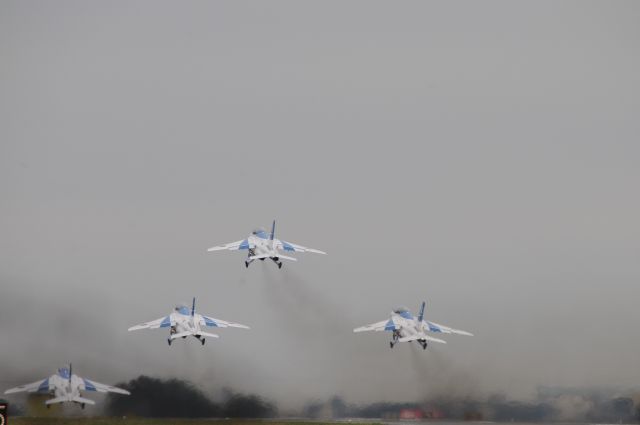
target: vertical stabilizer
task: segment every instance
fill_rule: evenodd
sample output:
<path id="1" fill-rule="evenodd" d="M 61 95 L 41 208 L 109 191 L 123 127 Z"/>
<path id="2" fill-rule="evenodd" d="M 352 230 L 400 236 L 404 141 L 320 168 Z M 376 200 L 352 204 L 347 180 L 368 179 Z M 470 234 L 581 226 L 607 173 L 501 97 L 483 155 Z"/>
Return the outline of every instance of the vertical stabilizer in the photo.
<path id="1" fill-rule="evenodd" d="M 271 233 L 270 236 L 270 240 L 274 240 L 275 234 L 275 226 L 276 222 L 277 221 L 273 220 Z"/>
<path id="2" fill-rule="evenodd" d="M 72 374 L 73 376 L 72 369 L 72 364 L 70 361 L 69 366 L 69 376 L 68 380 L 69 384 L 71 384 Z"/>
<path id="3" fill-rule="evenodd" d="M 423 300 L 418 317 L 418 322 L 422 322 L 424 316 L 424 312 L 426 303 Z"/>
<path id="4" fill-rule="evenodd" d="M 192 318 L 193 317 L 195 313 L 195 309 L 196 299 L 197 298 L 193 297 L 191 313 Z"/>

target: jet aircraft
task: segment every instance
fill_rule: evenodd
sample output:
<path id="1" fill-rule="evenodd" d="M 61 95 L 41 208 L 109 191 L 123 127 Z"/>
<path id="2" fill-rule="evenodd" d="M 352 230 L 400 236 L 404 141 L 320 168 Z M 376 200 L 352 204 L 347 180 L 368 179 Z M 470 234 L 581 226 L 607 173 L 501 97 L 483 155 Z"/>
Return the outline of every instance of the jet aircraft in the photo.
<path id="1" fill-rule="evenodd" d="M 72 366 L 70 363 L 68 368 L 64 367 L 58 369 L 57 373 L 47 378 L 28 384 L 19 386 L 5 391 L 5 394 L 9 394 L 21 392 L 38 393 L 51 393 L 54 397 L 44 402 L 48 408 L 53 404 L 59 403 L 70 402 L 79 404 L 83 410 L 86 404 L 94 405 L 95 401 L 82 397 L 82 391 L 107 393 L 107 392 L 130 395 L 129 391 L 84 378 L 72 373 Z"/>
<path id="2" fill-rule="evenodd" d="M 208 252 L 224 250 L 248 250 L 247 258 L 244 265 L 248 268 L 251 263 L 257 259 L 263 261 L 268 258 L 278 265 L 278 268 L 282 268 L 282 259 L 297 261 L 297 259 L 289 256 L 282 255 L 279 250 L 290 252 L 309 252 L 321 254 L 327 254 L 325 252 L 280 240 L 275 238 L 275 219 L 272 225 L 272 229 L 270 234 L 263 229 L 254 230 L 246 239 L 222 245 L 209 248 Z"/>
<path id="3" fill-rule="evenodd" d="M 248 326 L 237 323 L 229 322 L 196 313 L 195 309 L 196 299 L 194 296 L 191 311 L 186 305 L 180 305 L 176 306 L 173 312 L 162 318 L 134 326 L 127 330 L 130 331 L 146 329 L 169 328 L 170 334 L 167 341 L 170 346 L 172 341 L 179 338 L 185 338 L 188 336 L 193 336 L 200 341 L 203 346 L 205 343 L 205 337 L 218 338 L 218 335 L 206 332 L 201 329 L 204 327 L 219 327 L 217 328 L 231 327 L 249 329 Z"/>
<path id="4" fill-rule="evenodd" d="M 442 343 L 447 343 L 444 340 L 427 335 L 425 332 L 448 334 L 456 334 L 472 336 L 471 333 L 424 320 L 424 312 L 426 303 L 423 301 L 418 318 L 414 317 L 408 309 L 404 308 L 400 308 L 393 311 L 390 318 L 386 320 L 354 329 L 354 332 L 375 331 L 388 331 L 393 332 L 390 346 L 392 349 L 397 342 L 404 342 L 415 341 L 426 349 L 428 341 Z"/>

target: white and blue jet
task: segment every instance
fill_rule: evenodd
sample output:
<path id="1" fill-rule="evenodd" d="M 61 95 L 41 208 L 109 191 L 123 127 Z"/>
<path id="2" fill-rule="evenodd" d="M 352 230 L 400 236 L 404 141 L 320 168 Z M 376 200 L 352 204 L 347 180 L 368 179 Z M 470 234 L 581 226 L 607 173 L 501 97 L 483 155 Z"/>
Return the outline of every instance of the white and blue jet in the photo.
<path id="1" fill-rule="evenodd" d="M 321 254 L 327 254 L 325 252 L 280 240 L 275 238 L 275 219 L 272 225 L 272 229 L 270 234 L 263 229 L 254 230 L 246 239 L 214 247 L 208 249 L 208 252 L 227 250 L 235 251 L 238 250 L 247 250 L 247 259 L 244 264 L 248 268 L 253 261 L 258 259 L 262 261 L 268 258 L 275 262 L 282 269 L 282 259 L 296 261 L 298 259 L 288 256 L 282 255 L 279 250 L 287 252 L 309 252 Z"/>
<path id="2" fill-rule="evenodd" d="M 246 325 L 226 321 L 199 314 L 195 310 L 196 299 L 194 296 L 191 310 L 185 305 L 180 305 L 176 306 L 173 312 L 166 316 L 159 319 L 133 326 L 127 330 L 132 331 L 143 329 L 169 328 L 168 345 L 171 345 L 172 341 L 179 338 L 185 338 L 192 335 L 204 345 L 206 337 L 215 338 L 219 338 L 219 335 L 207 332 L 203 330 L 210 327 L 217 328 L 221 328 L 232 327 L 236 328 L 249 329 Z"/>
<path id="3" fill-rule="evenodd" d="M 53 404 L 68 402 L 79 404 L 83 410 L 86 404 L 94 405 L 95 401 L 82 397 L 82 391 L 90 392 L 111 393 L 116 393 L 126 395 L 131 394 L 126 390 L 108 385 L 84 378 L 72 373 L 72 365 L 69 363 L 69 368 L 65 367 L 58 369 L 57 373 L 47 378 L 28 384 L 19 386 L 5 391 L 5 394 L 24 392 L 46 394 L 51 394 L 55 397 L 44 402 L 48 409 Z"/>
<path id="4" fill-rule="evenodd" d="M 392 332 L 392 340 L 389 345 L 392 349 L 397 342 L 406 342 L 415 341 L 426 349 L 428 342 L 447 343 L 444 340 L 427 335 L 426 332 L 446 334 L 455 334 L 473 336 L 468 332 L 452 328 L 432 322 L 424 320 L 424 312 L 426 303 L 423 301 L 418 318 L 414 317 L 407 308 L 399 308 L 393 311 L 389 319 L 372 324 L 356 328 L 353 332 L 376 331 L 387 331 Z"/>

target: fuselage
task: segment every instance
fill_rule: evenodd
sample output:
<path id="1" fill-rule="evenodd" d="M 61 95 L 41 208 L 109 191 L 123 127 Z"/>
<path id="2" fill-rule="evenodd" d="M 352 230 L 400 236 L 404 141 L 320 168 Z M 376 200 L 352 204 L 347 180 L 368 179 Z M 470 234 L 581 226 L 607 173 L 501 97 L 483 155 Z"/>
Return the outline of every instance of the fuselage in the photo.
<path id="1" fill-rule="evenodd" d="M 170 334 L 185 332 L 189 332 L 194 334 L 200 332 L 200 327 L 199 322 L 195 316 L 195 313 L 192 317 L 190 310 L 185 306 L 179 306 L 175 308 L 175 325 L 171 327 Z"/>
<path id="2" fill-rule="evenodd" d="M 422 333 L 422 326 L 414 316 L 407 310 L 401 309 L 392 312 L 393 322 L 397 324 L 397 328 L 400 328 L 395 331 L 402 338 L 411 336 Z"/>

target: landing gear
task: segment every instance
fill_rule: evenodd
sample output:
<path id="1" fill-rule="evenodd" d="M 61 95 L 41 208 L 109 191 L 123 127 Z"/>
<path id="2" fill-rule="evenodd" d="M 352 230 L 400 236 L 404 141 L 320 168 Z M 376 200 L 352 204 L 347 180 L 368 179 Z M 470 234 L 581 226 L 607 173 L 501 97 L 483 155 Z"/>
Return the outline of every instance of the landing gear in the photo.
<path id="1" fill-rule="evenodd" d="M 81 405 L 81 409 L 84 410 L 85 408 L 85 403 L 82 403 Z"/>
<path id="2" fill-rule="evenodd" d="M 426 340 L 420 340 L 418 341 L 421 346 L 422 346 L 423 350 L 426 350 L 427 346 L 428 345 Z"/>
<path id="3" fill-rule="evenodd" d="M 283 264 L 279 259 L 279 257 L 271 257 L 272 261 L 273 261 L 277 264 L 279 269 L 281 269 Z"/>
<path id="4" fill-rule="evenodd" d="M 171 346 L 172 342 L 171 338 L 168 338 L 167 341 L 169 346 Z"/>
<path id="5" fill-rule="evenodd" d="M 393 338 L 391 342 L 390 343 L 391 350 L 398 341 L 400 337 L 400 334 L 398 330 L 394 330 L 393 333 Z"/>
<path id="6" fill-rule="evenodd" d="M 206 345 L 205 344 L 206 339 L 204 338 L 202 338 L 201 341 L 202 346 Z"/>
<path id="7" fill-rule="evenodd" d="M 248 268 L 249 264 L 249 262 L 247 261 L 245 261 L 245 267 Z"/>

